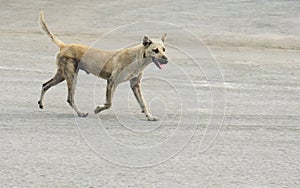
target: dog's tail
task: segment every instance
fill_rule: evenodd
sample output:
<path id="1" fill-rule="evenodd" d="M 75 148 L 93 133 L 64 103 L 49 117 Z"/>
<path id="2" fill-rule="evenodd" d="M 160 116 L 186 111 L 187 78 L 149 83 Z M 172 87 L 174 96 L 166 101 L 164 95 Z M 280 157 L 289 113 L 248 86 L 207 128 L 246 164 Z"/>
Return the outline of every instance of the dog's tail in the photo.
<path id="1" fill-rule="evenodd" d="M 40 24 L 42 28 L 47 35 L 52 41 L 53 42 L 61 49 L 64 48 L 65 44 L 62 41 L 58 39 L 57 38 L 54 34 L 50 32 L 45 22 L 44 16 L 44 12 L 41 10 L 39 18 Z"/>

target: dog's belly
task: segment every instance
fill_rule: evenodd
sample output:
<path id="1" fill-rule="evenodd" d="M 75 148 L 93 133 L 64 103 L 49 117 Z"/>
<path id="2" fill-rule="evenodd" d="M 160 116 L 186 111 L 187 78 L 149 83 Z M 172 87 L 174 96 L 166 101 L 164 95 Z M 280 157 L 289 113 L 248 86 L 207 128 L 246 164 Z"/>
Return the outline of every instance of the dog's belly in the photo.
<path id="1" fill-rule="evenodd" d="M 85 54 L 80 61 L 79 67 L 83 70 L 88 73 L 90 73 L 98 77 L 100 77 L 104 79 L 108 79 L 111 75 L 112 69 L 111 61 L 108 60 L 116 53 L 114 52 L 101 51 L 99 50 L 94 49 L 90 48 Z"/>
<path id="2" fill-rule="evenodd" d="M 90 73 L 96 76 L 99 76 L 101 72 L 102 68 L 100 65 L 94 64 L 87 64 L 87 62 L 85 62 L 81 61 L 79 65 L 79 68 L 89 74 Z"/>

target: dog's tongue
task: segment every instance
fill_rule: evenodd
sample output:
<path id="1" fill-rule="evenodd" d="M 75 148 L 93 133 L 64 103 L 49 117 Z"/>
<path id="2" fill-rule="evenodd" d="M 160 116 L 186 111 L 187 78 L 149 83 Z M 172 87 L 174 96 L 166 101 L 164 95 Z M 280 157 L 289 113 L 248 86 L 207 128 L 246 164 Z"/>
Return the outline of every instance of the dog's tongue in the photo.
<path id="1" fill-rule="evenodd" d="M 159 63 L 160 68 L 163 69 L 165 66 L 165 64 L 163 64 Z"/>

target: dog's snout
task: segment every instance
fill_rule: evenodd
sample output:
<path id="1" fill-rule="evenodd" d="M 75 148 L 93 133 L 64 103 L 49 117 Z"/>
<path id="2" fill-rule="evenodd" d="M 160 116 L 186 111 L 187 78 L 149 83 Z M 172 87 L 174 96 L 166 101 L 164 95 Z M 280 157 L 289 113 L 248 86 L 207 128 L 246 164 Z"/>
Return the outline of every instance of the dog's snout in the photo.
<path id="1" fill-rule="evenodd" d="M 162 55 L 162 59 L 165 59 L 163 60 L 168 61 L 168 58 L 164 55 Z"/>

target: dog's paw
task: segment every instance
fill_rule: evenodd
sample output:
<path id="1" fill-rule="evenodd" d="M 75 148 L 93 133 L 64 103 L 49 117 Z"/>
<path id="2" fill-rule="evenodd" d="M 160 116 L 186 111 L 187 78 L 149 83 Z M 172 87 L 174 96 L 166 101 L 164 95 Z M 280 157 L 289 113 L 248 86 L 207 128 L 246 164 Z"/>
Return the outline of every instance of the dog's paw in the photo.
<path id="1" fill-rule="evenodd" d="M 94 111 L 95 114 L 98 114 L 100 111 L 100 107 L 98 105 Z"/>
<path id="2" fill-rule="evenodd" d="M 153 116 L 149 116 L 147 117 L 148 121 L 158 121 L 159 119 L 157 117 Z"/>
<path id="3" fill-rule="evenodd" d="M 44 107 L 41 101 L 38 101 L 39 107 L 41 109 L 45 108 Z"/>
<path id="4" fill-rule="evenodd" d="M 98 105 L 94 111 L 95 114 L 97 114 L 103 110 L 104 110 L 104 108 L 99 106 Z"/>
<path id="5" fill-rule="evenodd" d="M 88 115 L 88 113 L 78 113 L 78 116 L 81 117 L 87 117 Z"/>

